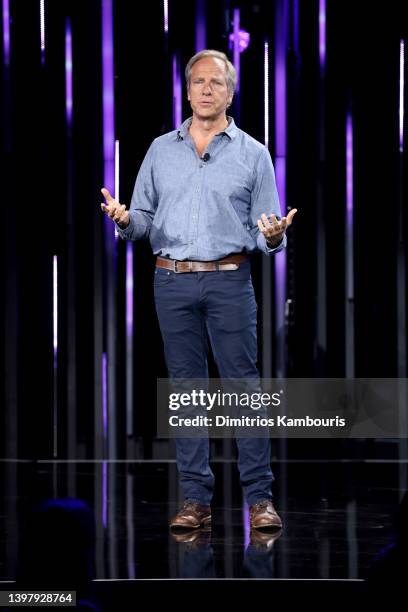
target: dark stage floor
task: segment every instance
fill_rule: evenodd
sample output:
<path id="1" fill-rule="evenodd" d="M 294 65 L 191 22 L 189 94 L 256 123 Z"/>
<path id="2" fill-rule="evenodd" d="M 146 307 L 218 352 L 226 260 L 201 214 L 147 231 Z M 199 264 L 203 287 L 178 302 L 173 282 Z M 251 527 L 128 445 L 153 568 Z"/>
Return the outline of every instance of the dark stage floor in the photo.
<path id="1" fill-rule="evenodd" d="M 272 534 L 250 534 L 247 512 L 242 500 L 235 463 L 213 463 L 216 480 L 212 531 L 195 535 L 172 535 L 168 528 L 168 520 L 179 504 L 175 463 L 141 462 L 96 462 L 67 463 L 2 461 L 0 465 L 1 501 L 0 541 L 1 545 L 0 580 L 14 580 L 19 539 L 27 510 L 33 502 L 49 497 L 77 497 L 86 501 L 94 512 L 96 527 L 96 579 L 230 578 L 321 579 L 363 579 L 374 556 L 390 539 L 392 519 L 399 502 L 399 478 L 401 463 L 395 462 L 281 462 L 273 464 L 275 476 L 275 504 L 284 521 L 284 530 L 276 540 Z"/>

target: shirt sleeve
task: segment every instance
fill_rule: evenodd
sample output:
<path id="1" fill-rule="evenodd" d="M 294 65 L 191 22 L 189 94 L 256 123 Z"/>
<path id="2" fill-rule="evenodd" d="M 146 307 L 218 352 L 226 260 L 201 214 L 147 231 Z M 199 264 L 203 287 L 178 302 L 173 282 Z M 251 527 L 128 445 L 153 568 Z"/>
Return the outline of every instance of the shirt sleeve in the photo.
<path id="1" fill-rule="evenodd" d="M 257 222 L 263 213 L 267 215 L 275 214 L 279 221 L 281 218 L 281 212 L 279 198 L 276 185 L 275 174 L 271 158 L 268 150 L 265 146 L 260 154 L 254 169 L 254 182 L 251 197 L 250 226 L 249 231 L 255 241 L 256 241 L 258 249 L 267 255 L 278 252 L 286 247 L 287 241 L 286 233 L 284 234 L 283 239 L 275 248 L 268 247 L 264 234 L 260 232 Z"/>
<path id="2" fill-rule="evenodd" d="M 118 224 L 115 224 L 119 235 L 122 239 L 135 241 L 139 239 L 148 238 L 153 220 L 158 204 L 158 199 L 154 181 L 154 157 L 155 141 L 153 141 L 149 148 L 141 165 L 136 179 L 130 206 L 129 211 L 130 220 L 128 225 L 125 229 L 121 229 Z"/>

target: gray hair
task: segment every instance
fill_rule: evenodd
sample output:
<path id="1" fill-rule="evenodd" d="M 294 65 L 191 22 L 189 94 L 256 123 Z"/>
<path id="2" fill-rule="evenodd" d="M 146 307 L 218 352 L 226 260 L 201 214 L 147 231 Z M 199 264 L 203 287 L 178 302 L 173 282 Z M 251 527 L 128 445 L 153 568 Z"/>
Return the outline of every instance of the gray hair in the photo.
<path id="1" fill-rule="evenodd" d="M 237 79 L 236 71 L 232 63 L 228 59 L 225 53 L 215 50 L 209 49 L 205 49 L 195 54 L 188 62 L 185 69 L 185 74 L 187 89 L 189 88 L 191 76 L 192 67 L 195 63 L 203 58 L 208 57 L 212 57 L 224 61 L 226 69 L 227 76 L 226 77 L 228 90 L 233 94 L 235 90 Z"/>

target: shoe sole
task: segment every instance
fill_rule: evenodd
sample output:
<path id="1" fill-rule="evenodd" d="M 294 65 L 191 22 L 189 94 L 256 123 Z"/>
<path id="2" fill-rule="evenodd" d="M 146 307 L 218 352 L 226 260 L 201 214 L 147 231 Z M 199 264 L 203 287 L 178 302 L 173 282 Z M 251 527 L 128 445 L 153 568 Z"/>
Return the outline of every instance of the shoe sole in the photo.
<path id="1" fill-rule="evenodd" d="M 196 530 L 202 528 L 211 528 L 211 516 L 206 518 L 201 521 L 201 523 L 197 525 L 182 525 L 175 523 L 177 524 L 170 524 L 170 528 L 172 529 L 183 530 Z"/>
<path id="2" fill-rule="evenodd" d="M 274 531 L 278 531 L 283 529 L 283 525 L 269 524 L 270 525 L 266 524 L 262 525 L 256 526 L 251 525 L 250 528 L 253 529 L 260 531 L 263 530 Z"/>

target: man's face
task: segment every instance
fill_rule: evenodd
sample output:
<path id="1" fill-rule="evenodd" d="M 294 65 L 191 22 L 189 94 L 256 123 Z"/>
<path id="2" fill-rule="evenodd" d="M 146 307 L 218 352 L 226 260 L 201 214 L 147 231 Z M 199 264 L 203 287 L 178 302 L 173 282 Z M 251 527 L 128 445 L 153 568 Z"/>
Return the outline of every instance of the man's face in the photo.
<path id="1" fill-rule="evenodd" d="M 232 102 L 232 94 L 228 91 L 227 84 L 227 76 L 225 63 L 221 59 L 210 57 L 205 57 L 196 62 L 192 67 L 190 82 L 188 92 L 188 97 L 194 115 L 201 119 L 212 119 L 224 113 L 227 107 Z"/>

